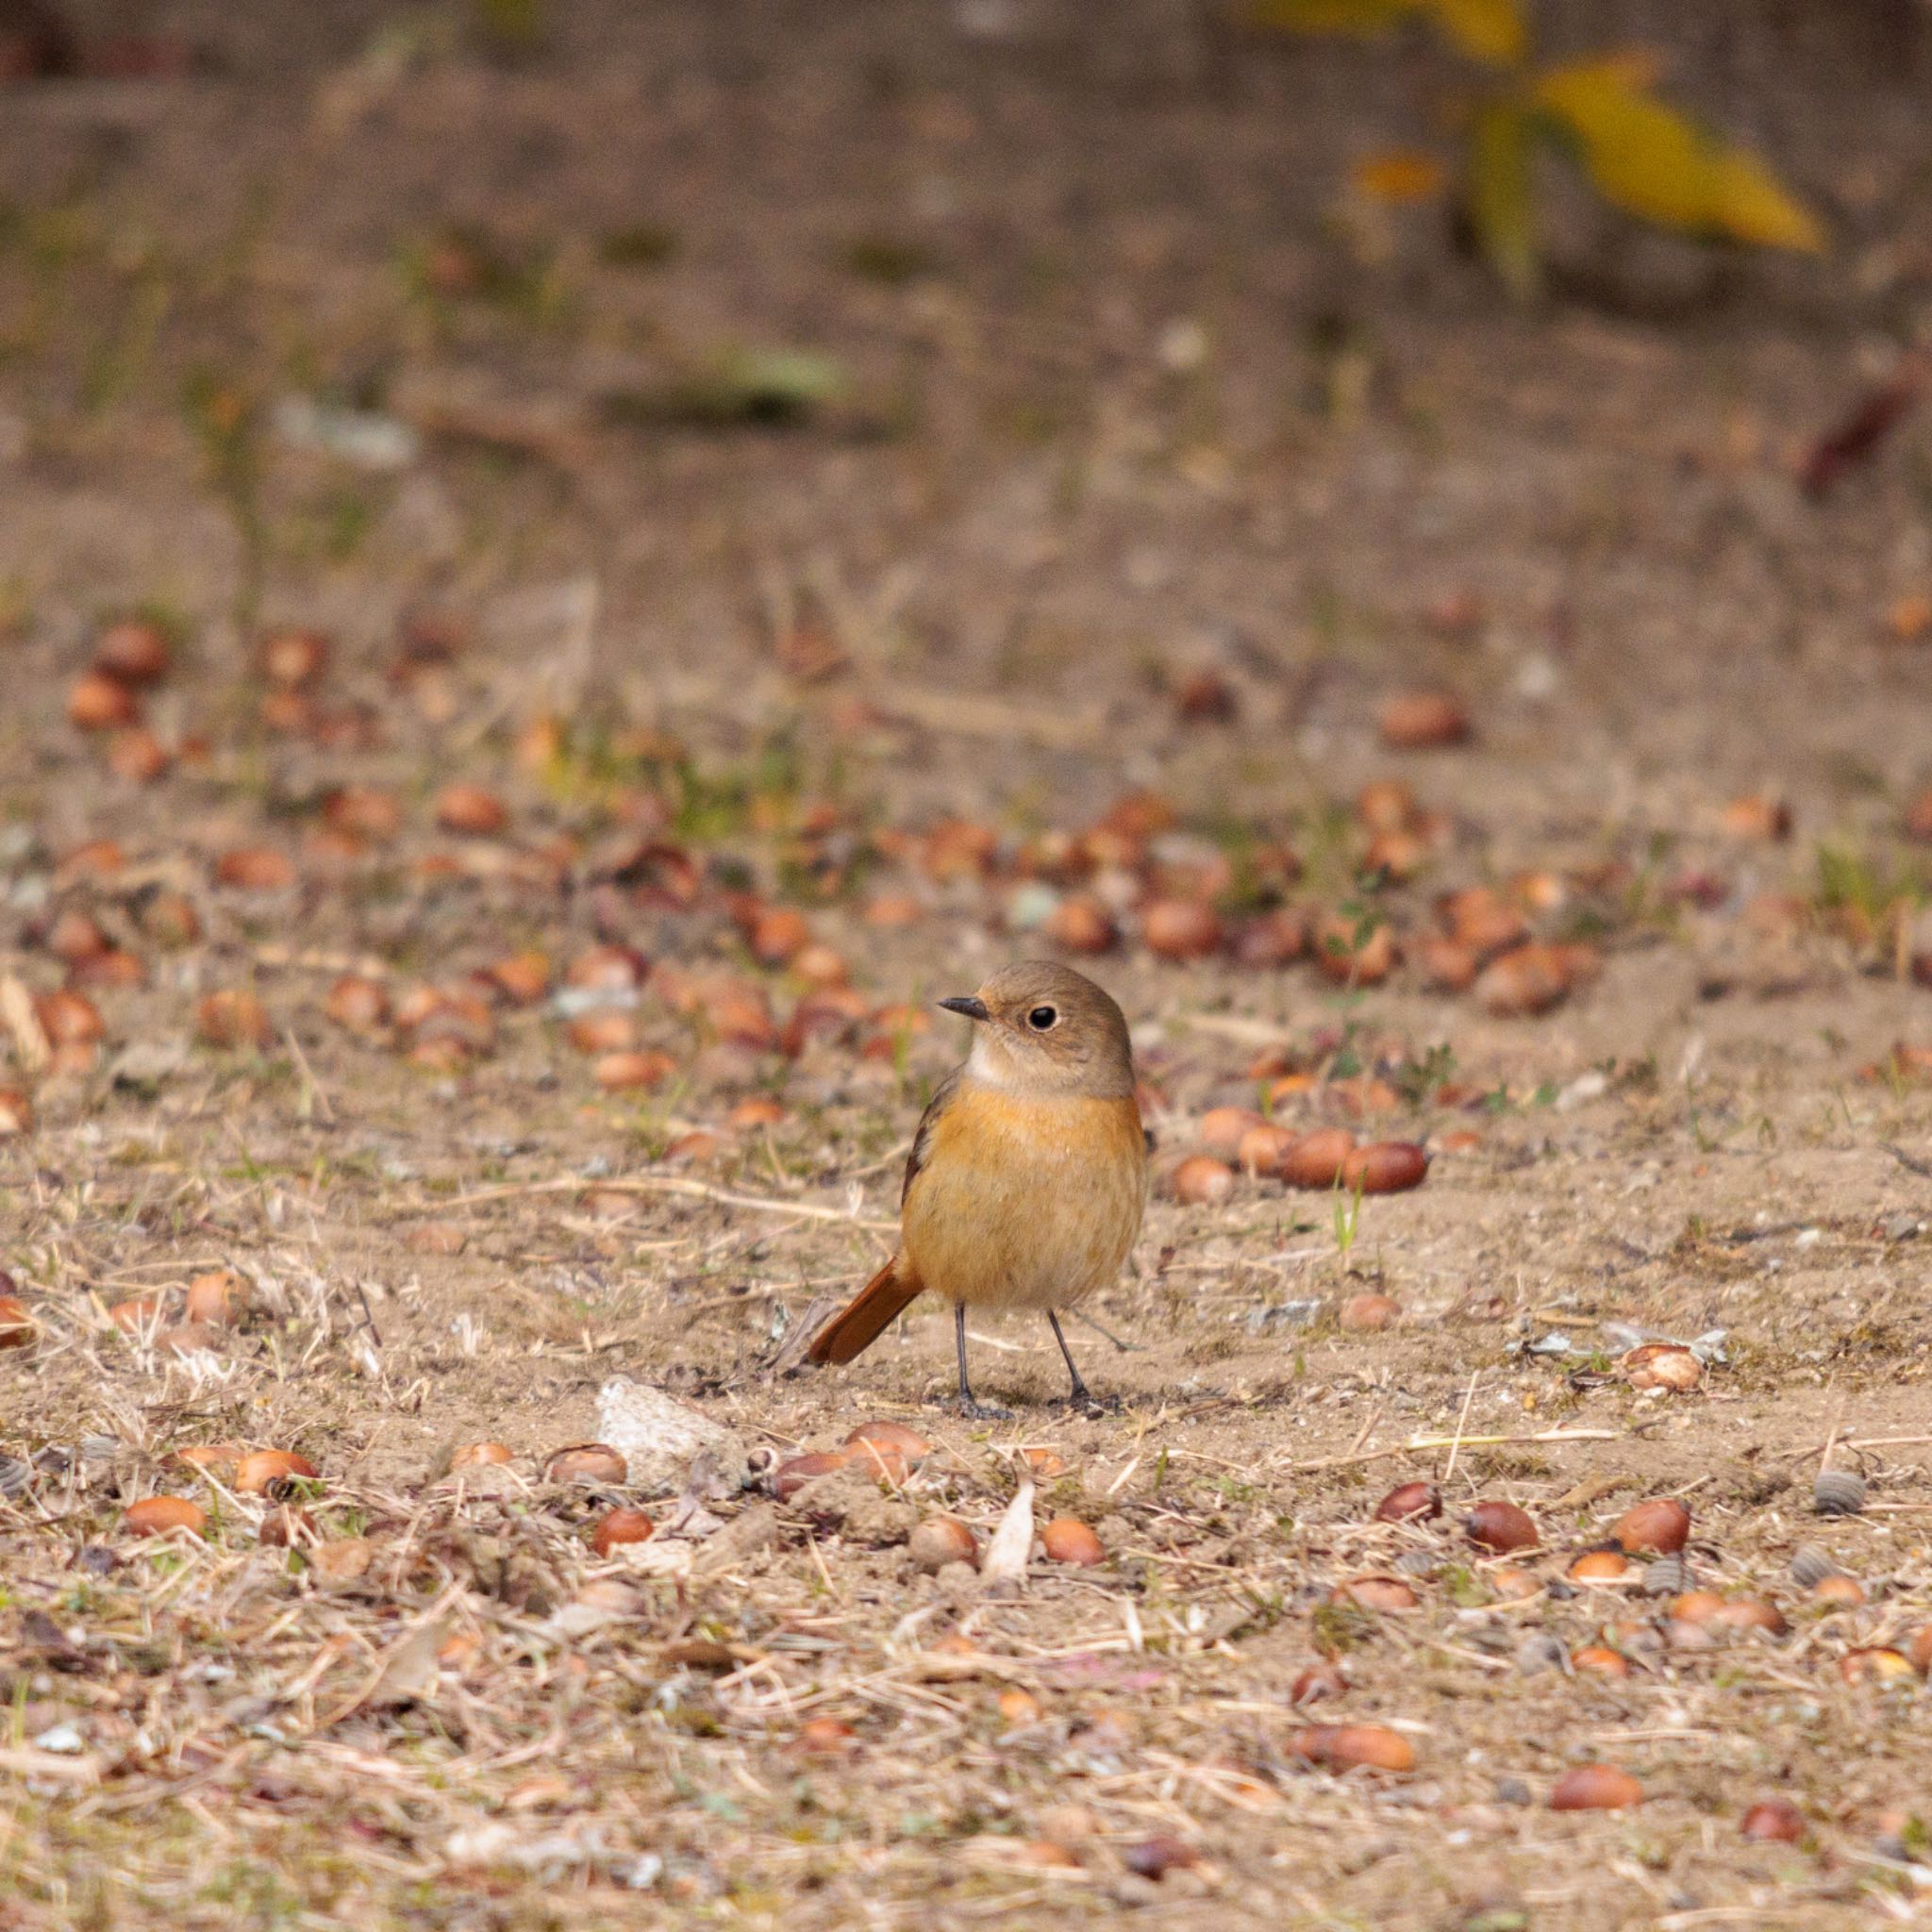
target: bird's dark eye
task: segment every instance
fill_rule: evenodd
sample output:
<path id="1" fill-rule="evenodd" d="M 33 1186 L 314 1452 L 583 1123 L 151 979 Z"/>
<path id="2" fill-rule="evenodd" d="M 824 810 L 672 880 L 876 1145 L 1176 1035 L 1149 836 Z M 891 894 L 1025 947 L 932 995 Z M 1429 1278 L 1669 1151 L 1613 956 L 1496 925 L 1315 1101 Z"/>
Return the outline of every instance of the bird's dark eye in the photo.
<path id="1" fill-rule="evenodd" d="M 1050 1006 L 1042 1006 L 1033 1009 L 1027 1016 L 1029 1025 L 1035 1029 L 1043 1032 L 1052 1028 L 1057 1023 L 1058 1016 L 1056 1008 Z"/>

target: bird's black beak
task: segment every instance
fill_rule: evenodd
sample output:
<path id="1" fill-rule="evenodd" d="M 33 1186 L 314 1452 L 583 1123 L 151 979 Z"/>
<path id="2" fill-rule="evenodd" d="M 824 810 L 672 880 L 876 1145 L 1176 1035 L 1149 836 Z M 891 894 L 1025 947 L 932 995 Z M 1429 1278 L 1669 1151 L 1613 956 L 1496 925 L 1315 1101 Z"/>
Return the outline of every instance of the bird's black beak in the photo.
<path id="1" fill-rule="evenodd" d="M 991 1017 L 990 1010 L 982 999 L 976 996 L 943 998 L 937 1003 L 941 1008 L 962 1015 L 975 1022 L 985 1022 Z"/>

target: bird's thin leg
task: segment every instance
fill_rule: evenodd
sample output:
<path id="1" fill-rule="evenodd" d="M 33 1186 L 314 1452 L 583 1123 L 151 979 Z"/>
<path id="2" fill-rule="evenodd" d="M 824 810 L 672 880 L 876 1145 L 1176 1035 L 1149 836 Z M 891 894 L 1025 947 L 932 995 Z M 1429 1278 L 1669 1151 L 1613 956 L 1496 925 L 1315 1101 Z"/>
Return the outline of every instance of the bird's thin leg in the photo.
<path id="1" fill-rule="evenodd" d="M 966 1310 L 963 1302 L 956 1305 L 956 1337 L 958 1369 L 958 1404 L 961 1413 L 969 1418 L 983 1419 L 1002 1419 L 1009 1417 L 1010 1411 L 978 1402 L 974 1396 L 968 1377 L 966 1339 Z"/>
<path id="2" fill-rule="evenodd" d="M 1088 1412 L 1099 1407 L 1081 1376 L 1069 1349 L 1056 1313 L 1049 1308 L 1047 1317 L 1069 1372 L 1071 1382 L 1070 1403 L 1075 1407 Z"/>

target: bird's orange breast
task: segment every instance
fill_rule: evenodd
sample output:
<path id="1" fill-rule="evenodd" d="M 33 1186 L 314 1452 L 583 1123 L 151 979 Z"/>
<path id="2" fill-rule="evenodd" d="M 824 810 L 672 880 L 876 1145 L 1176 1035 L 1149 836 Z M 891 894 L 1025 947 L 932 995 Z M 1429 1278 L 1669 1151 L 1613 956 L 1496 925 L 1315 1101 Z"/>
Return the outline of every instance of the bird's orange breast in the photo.
<path id="1" fill-rule="evenodd" d="M 1147 1195 L 1147 1153 L 1134 1098 L 1022 1098 L 966 1082 L 932 1125 L 925 1160 L 908 1191 L 903 1211 L 903 1254 L 924 1288 L 954 1302 L 999 1307 L 1058 1307 L 1076 1302 L 1114 1278 L 1138 1233 Z"/>

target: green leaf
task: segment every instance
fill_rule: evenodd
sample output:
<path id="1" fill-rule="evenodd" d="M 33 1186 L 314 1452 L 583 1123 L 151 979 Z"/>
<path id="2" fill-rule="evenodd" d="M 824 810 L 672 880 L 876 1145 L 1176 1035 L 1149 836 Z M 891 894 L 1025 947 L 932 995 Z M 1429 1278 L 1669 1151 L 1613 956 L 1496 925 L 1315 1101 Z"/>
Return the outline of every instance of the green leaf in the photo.
<path id="1" fill-rule="evenodd" d="M 1541 275 L 1535 233 L 1530 162 L 1536 125 L 1534 116 L 1513 98 L 1489 103 L 1478 110 L 1472 127 L 1467 189 L 1467 213 L 1484 255 L 1511 291 L 1521 299 L 1532 299 L 1541 290 Z"/>
<path id="2" fill-rule="evenodd" d="M 1528 47 L 1527 25 L 1518 0 L 1423 0 L 1424 9 L 1457 48 L 1466 56 L 1494 66 L 1513 66 L 1522 61 Z"/>
<path id="3" fill-rule="evenodd" d="M 1815 218 L 1784 190 L 1764 164 L 1745 150 L 1724 143 L 1656 98 L 1649 91 L 1651 74 L 1641 58 L 1612 57 L 1548 70 L 1536 82 L 1533 99 L 1574 139 L 1592 183 L 1609 203 L 1652 223 L 1695 234 L 1723 236 L 1753 244 L 1815 252 L 1824 248 L 1824 234 Z"/>

